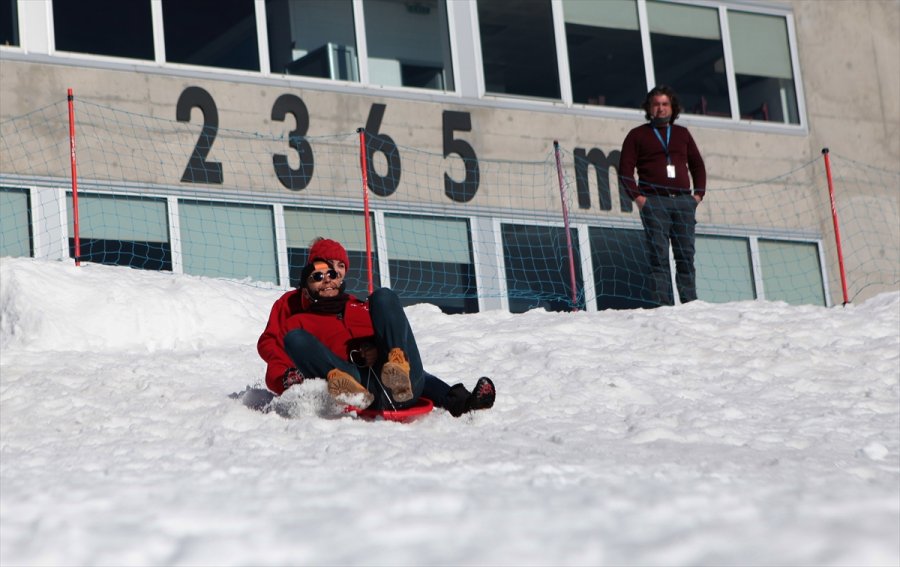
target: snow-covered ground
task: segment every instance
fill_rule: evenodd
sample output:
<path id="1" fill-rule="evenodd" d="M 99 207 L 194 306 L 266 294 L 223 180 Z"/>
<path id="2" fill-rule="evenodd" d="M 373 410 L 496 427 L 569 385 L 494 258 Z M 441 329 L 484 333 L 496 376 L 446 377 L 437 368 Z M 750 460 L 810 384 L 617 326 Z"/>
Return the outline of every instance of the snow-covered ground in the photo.
<path id="1" fill-rule="evenodd" d="M 310 381 L 282 396 L 278 413 L 252 412 L 228 396 L 261 383 L 264 366 L 254 346 L 278 291 L 213 279 L 98 266 L 4 258 L 0 264 L 2 322 L 0 372 L 0 565 L 900 565 L 900 293 L 883 294 L 862 304 L 831 308 L 752 302 L 596 313 L 500 312 L 447 316 L 428 304 L 407 308 L 427 369 L 451 383 L 491 375 L 499 391 L 495 409 L 455 419 L 441 409 L 410 424 L 365 421 L 335 412 L 319 381 Z"/>

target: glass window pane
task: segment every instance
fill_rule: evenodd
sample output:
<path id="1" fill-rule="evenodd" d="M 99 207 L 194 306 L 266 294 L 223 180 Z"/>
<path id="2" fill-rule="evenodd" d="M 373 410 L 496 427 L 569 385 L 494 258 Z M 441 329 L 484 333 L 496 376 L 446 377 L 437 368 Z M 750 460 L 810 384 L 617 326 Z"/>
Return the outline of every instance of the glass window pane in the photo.
<path id="1" fill-rule="evenodd" d="M 445 313 L 478 312 L 478 305 L 474 265 L 472 259 L 468 220 L 461 219 L 446 219 L 385 214 L 385 226 L 392 287 L 399 295 L 404 305 L 426 302 L 439 306 Z"/>
<path id="2" fill-rule="evenodd" d="M 120 265 L 151 270 L 172 270 L 171 255 L 168 227 L 168 210 L 166 200 L 161 198 L 146 198 L 79 193 L 79 251 L 81 260 L 110 265 Z M 67 210 L 70 256 L 75 258 L 74 225 L 74 205 L 71 193 L 67 193 Z"/>
<path id="3" fill-rule="evenodd" d="M 29 257 L 33 255 L 33 240 L 31 226 L 31 209 L 29 191 L 22 189 L 0 187 L 0 256 Z"/>
<path id="4" fill-rule="evenodd" d="M 453 87 L 451 56 L 445 2 L 436 0 L 367 0 L 364 5 L 369 73 L 370 82 L 380 85 L 416 87 L 451 91 Z"/>
<path id="5" fill-rule="evenodd" d="M 564 0 L 563 4 L 573 98 L 575 103 L 633 108 L 640 108 L 647 91 L 642 44 L 635 0 L 607 0 L 600 2 L 593 0 Z"/>
<path id="6" fill-rule="evenodd" d="M 346 291 L 360 297 L 368 297 L 368 279 L 365 228 L 365 219 L 362 212 L 343 212 L 314 209 L 286 208 L 284 212 L 288 255 L 290 285 L 298 287 L 300 283 L 300 276 L 307 259 L 309 247 L 316 238 L 323 237 L 338 241 L 346 248 L 351 265 L 346 276 Z M 374 222 L 370 222 L 371 239 L 373 252 L 372 262 L 374 288 L 380 287 L 380 272 L 378 268 L 377 243 L 374 232 Z"/>
<path id="7" fill-rule="evenodd" d="M 259 55 L 256 30 L 256 21 L 253 0 L 163 0 L 163 12 L 166 58 L 168 62 L 248 70 L 259 70 Z"/>
<path id="8" fill-rule="evenodd" d="M 142 240 L 160 242 L 168 242 L 167 210 L 166 201 L 161 198 L 146 198 L 91 194 L 79 192 L 79 228 L 81 237 L 126 240 Z M 67 194 L 69 234 L 73 235 L 74 218 L 72 193 Z"/>
<path id="9" fill-rule="evenodd" d="M 652 290 L 652 284 L 649 274 L 649 264 L 646 256 L 643 231 L 639 229 L 619 229 L 600 227 L 590 227 L 589 233 L 598 309 L 624 309 L 657 307 Z"/>
<path id="10" fill-rule="evenodd" d="M 753 276 L 749 242 L 747 238 L 701 235 L 697 235 L 695 242 L 696 251 L 695 264 L 698 299 L 708 302 L 720 303 L 755 299 L 756 295 Z"/>
<path id="11" fill-rule="evenodd" d="M 0 0 L 0 45 L 9 46 L 20 46 L 18 24 L 17 0 Z"/>
<path id="12" fill-rule="evenodd" d="M 53 13 L 55 46 L 57 50 L 150 60 L 154 60 L 153 30 L 150 0 L 80 0 L 76 2 L 68 1 L 57 1 L 52 3 Z"/>
<path id="13" fill-rule="evenodd" d="M 417 261 L 443 261 L 455 263 L 467 263 L 471 261 L 468 221 L 461 219 L 442 219 L 438 218 L 400 215 L 385 215 L 385 223 L 388 230 L 386 237 L 390 258 Z"/>
<path id="14" fill-rule="evenodd" d="M 760 265 L 766 300 L 784 301 L 790 304 L 798 305 L 807 304 L 826 305 L 823 282 L 817 245 L 813 243 L 778 241 L 760 239 L 759 244 Z"/>
<path id="15" fill-rule="evenodd" d="M 731 116 L 723 46 L 721 39 L 717 9 L 666 3 L 648 0 L 647 5 L 654 70 L 657 84 L 666 84 L 674 88 L 686 113 Z"/>
<path id="16" fill-rule="evenodd" d="M 570 270 L 568 260 L 567 241 L 564 228 L 505 224 L 501 226 L 510 312 L 519 313 L 534 308 L 542 308 L 552 311 L 567 311 L 573 308 L 584 309 L 584 295 L 577 296 L 577 305 L 572 306 Z M 583 290 L 583 279 L 581 275 L 577 233 L 571 230 L 576 270 L 576 290 Z"/>
<path id="17" fill-rule="evenodd" d="M 179 214 L 184 271 L 190 274 L 239 279 L 249 278 L 255 281 L 278 283 L 277 261 L 273 213 L 271 207 L 256 205 L 245 205 L 191 201 L 179 201 Z"/>
<path id="18" fill-rule="evenodd" d="M 799 115 L 791 61 L 787 22 L 784 17 L 729 11 L 728 16 L 740 111 L 742 118 L 799 124 Z"/>
<path id="19" fill-rule="evenodd" d="M 359 80 L 352 0 L 266 0 L 266 11 L 271 72 L 354 81 Z"/>
<path id="20" fill-rule="evenodd" d="M 560 90 L 551 6 L 549 0 L 482 0 L 477 3 L 485 84 L 487 93 L 494 93 L 560 99 Z"/>

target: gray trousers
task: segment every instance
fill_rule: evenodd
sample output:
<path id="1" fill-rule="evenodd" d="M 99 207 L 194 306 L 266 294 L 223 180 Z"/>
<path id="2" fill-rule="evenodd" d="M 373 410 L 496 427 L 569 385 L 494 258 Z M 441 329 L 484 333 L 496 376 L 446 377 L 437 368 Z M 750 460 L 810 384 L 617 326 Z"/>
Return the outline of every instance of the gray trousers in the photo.
<path id="1" fill-rule="evenodd" d="M 681 302 L 686 303 L 697 299 L 694 260 L 695 250 L 696 200 L 688 193 L 672 196 L 650 195 L 640 213 L 644 229 L 646 249 L 655 301 L 660 305 L 673 305 L 674 301 L 671 291 L 671 274 L 669 264 L 669 243 L 671 242 L 676 268 L 676 284 Z"/>

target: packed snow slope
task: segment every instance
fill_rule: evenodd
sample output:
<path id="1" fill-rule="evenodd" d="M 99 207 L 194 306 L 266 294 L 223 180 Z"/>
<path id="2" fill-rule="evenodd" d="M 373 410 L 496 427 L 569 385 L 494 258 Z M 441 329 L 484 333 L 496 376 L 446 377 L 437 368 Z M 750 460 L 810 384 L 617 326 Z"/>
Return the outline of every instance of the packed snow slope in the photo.
<path id="1" fill-rule="evenodd" d="M 262 382 L 264 367 L 254 348 L 274 300 L 283 292 L 239 282 L 101 266 L 5 258 L 0 261 L 0 565 L 895 565 L 900 564 L 900 293 L 883 294 L 862 304 L 827 308 L 760 301 L 593 313 L 497 312 L 450 316 L 427 304 L 407 308 L 427 369 L 449 382 L 472 385 L 480 375 L 492 376 L 499 392 L 495 408 L 455 419 L 441 409 L 409 424 L 363 421 L 332 406 L 319 379 L 288 390 L 272 413 L 253 412 L 228 396 Z"/>

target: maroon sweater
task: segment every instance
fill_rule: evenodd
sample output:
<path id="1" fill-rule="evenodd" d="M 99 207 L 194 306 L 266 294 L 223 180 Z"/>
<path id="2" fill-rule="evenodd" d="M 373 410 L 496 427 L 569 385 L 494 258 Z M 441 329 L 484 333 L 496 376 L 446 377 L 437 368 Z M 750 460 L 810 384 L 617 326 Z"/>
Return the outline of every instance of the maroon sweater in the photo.
<path id="1" fill-rule="evenodd" d="M 619 177 L 630 197 L 634 199 L 640 195 L 666 194 L 691 191 L 691 179 L 693 179 L 694 194 L 703 198 L 706 187 L 706 174 L 704 162 L 697 146 L 687 128 L 672 124 L 668 148 L 671 161 L 675 166 L 676 178 L 668 178 L 666 171 L 666 154 L 662 143 L 653 133 L 652 126 L 648 123 L 630 130 L 623 143 L 619 164 Z M 664 142 L 666 139 L 666 126 L 657 129 Z M 634 174 L 637 168 L 637 180 Z"/>

